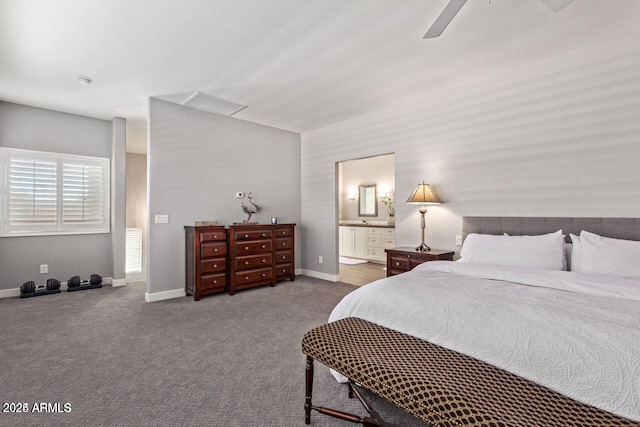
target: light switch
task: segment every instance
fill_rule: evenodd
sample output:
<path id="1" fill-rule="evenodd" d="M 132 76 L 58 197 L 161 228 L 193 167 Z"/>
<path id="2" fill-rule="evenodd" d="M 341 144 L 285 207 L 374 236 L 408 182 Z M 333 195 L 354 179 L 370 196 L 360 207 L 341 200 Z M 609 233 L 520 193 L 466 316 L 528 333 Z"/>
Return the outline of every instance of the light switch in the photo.
<path id="1" fill-rule="evenodd" d="M 158 224 L 165 224 L 169 223 L 169 215 L 155 215 L 155 223 Z"/>
<path id="2" fill-rule="evenodd" d="M 457 246 L 461 246 L 462 244 L 462 235 L 456 235 L 456 244 Z"/>

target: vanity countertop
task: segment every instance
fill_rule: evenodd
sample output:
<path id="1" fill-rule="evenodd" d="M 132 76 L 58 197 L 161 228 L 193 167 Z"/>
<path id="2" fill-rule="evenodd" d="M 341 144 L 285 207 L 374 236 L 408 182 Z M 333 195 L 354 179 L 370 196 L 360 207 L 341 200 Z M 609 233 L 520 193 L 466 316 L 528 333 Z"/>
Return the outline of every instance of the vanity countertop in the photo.
<path id="1" fill-rule="evenodd" d="M 350 222 L 341 222 L 340 221 L 339 226 L 357 227 L 363 227 L 384 228 L 395 228 L 395 224 L 388 224 L 382 221 L 374 223 Z"/>

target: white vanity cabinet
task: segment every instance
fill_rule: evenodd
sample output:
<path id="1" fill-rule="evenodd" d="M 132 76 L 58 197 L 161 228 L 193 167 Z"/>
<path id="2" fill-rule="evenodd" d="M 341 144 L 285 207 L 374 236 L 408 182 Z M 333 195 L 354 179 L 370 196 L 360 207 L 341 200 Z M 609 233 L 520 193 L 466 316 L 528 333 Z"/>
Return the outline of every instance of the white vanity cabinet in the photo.
<path id="1" fill-rule="evenodd" d="M 355 257 L 374 261 L 385 261 L 385 254 L 384 249 L 395 247 L 395 229 L 386 227 L 364 227 L 340 226 L 339 239 L 340 256 Z"/>

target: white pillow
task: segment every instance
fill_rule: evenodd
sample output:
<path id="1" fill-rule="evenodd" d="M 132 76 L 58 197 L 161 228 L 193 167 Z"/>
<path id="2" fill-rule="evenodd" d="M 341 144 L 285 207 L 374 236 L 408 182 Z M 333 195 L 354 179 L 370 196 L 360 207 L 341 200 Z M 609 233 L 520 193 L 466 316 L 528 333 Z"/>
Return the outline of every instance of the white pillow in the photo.
<path id="1" fill-rule="evenodd" d="M 564 242 L 563 251 L 562 266 L 561 270 L 566 271 L 570 270 L 570 260 L 572 248 L 570 244 Z M 502 234 L 505 236 L 510 236 L 510 234 L 506 233 Z M 565 237 L 567 236 L 563 235 L 563 239 L 567 238 Z"/>
<path id="2" fill-rule="evenodd" d="M 570 237 L 572 242 L 572 248 L 571 259 L 570 266 L 571 264 L 570 270 L 577 272 L 582 272 L 582 244 L 580 236 L 575 235 L 570 233 Z"/>
<path id="3" fill-rule="evenodd" d="M 514 236 L 470 234 L 466 237 L 460 253 L 460 262 L 468 262 L 497 265 L 552 270 L 561 270 L 563 265 L 564 241 L 562 230 L 553 233 L 536 236 Z"/>
<path id="4" fill-rule="evenodd" d="M 579 271 L 583 273 L 613 276 L 640 280 L 640 242 L 603 237 L 593 233 L 582 231 L 580 235 L 581 247 L 581 262 Z"/>

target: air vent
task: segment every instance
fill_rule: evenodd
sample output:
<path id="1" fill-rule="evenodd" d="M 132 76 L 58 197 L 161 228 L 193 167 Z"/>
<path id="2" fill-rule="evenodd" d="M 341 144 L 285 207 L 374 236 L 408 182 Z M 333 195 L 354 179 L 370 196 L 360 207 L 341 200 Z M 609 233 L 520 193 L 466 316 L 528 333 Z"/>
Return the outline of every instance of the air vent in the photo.
<path id="1" fill-rule="evenodd" d="M 246 108 L 248 106 L 239 104 L 198 91 L 197 91 L 186 99 L 183 103 L 183 105 L 209 112 L 222 115 L 231 116 Z"/>

